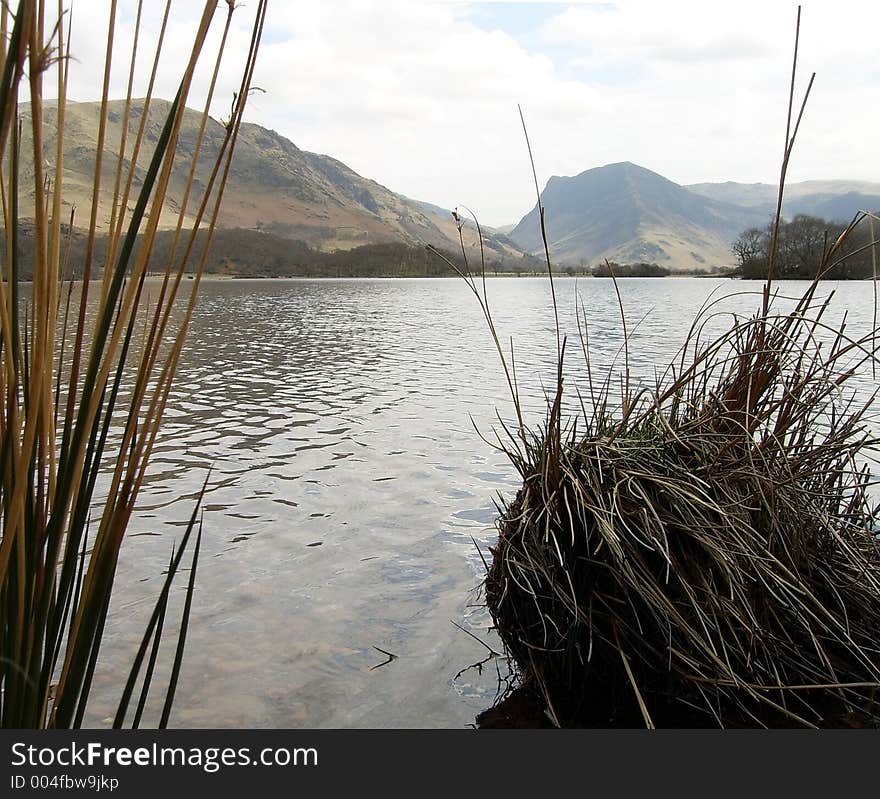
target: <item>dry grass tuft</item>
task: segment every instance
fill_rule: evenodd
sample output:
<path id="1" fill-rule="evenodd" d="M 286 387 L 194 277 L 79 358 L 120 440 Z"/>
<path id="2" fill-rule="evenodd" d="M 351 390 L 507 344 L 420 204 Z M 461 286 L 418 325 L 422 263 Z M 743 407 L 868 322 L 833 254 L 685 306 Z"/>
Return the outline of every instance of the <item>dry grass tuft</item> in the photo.
<path id="1" fill-rule="evenodd" d="M 875 635 L 880 623 L 880 551 L 876 537 L 877 508 L 870 499 L 870 475 L 863 463 L 879 442 L 867 421 L 871 402 L 856 403 L 847 391 L 847 382 L 874 357 L 874 339 L 850 341 L 841 330 L 820 337 L 826 303 L 813 308 L 807 296 L 792 313 L 757 315 L 697 350 L 682 374 L 631 401 L 627 415 L 613 419 L 601 395 L 573 434 L 550 426 L 509 451 L 523 478 L 523 487 L 503 511 L 485 594 L 497 628 L 525 679 L 538 687 L 559 723 L 683 726 L 835 725 L 876 715 L 875 693 L 880 684 L 880 653 Z"/>
<path id="2" fill-rule="evenodd" d="M 790 311 L 779 311 L 772 289 L 772 263 L 759 310 L 714 339 L 704 340 L 708 309 L 696 319 L 681 354 L 653 388 L 631 389 L 627 357 L 622 403 L 612 399 L 612 380 L 590 381 L 591 395 L 580 416 L 566 427 L 561 418 L 565 341 L 557 342 L 557 379 L 543 428 L 532 434 L 524 428 L 512 362 L 509 369 L 492 321 L 486 293 L 467 272 L 462 274 L 481 303 L 506 372 L 520 423 L 507 434 L 505 450 L 522 477 L 522 489 L 500 509 L 499 536 L 485 584 L 487 604 L 524 687 L 542 698 L 547 713 L 557 725 L 618 726 L 874 726 L 880 685 L 880 556 L 877 506 L 872 502 L 869 463 L 880 442 L 871 419 L 874 396 L 859 399 L 852 379 L 876 365 L 877 330 L 857 340 L 825 323 L 828 303 L 815 300 L 818 281 L 834 266 L 862 215 L 826 251 L 812 283 Z M 781 187 L 804 108 L 794 118 L 794 66 Z"/>
<path id="3" fill-rule="evenodd" d="M 21 0 L 14 12 L 5 2 L 0 9 L 0 190 L 6 247 L 0 255 L 0 723 L 4 727 L 78 727 L 83 719 L 98 658 L 120 550 L 150 458 L 187 331 L 251 81 L 265 10 L 265 0 L 256 3 L 252 39 L 226 132 L 201 203 L 184 200 L 173 250 L 155 297 L 144 291 L 146 271 L 176 154 L 184 110 L 200 58 L 213 60 L 203 119 L 211 105 L 233 11 L 230 3 L 218 50 L 204 54 L 218 2 L 204 2 L 190 51 L 177 54 L 179 87 L 156 142 L 147 146 L 145 127 L 170 4 L 166 5 L 139 127 L 130 113 L 143 3 L 139 3 L 122 129 L 132 137 L 113 144 L 105 142 L 112 55 L 117 46 L 115 2 L 108 4 L 107 45 L 91 208 L 83 217 L 88 244 L 78 283 L 69 280 L 69 231 L 82 220 L 62 215 L 65 182 L 63 136 L 70 58 L 68 13 L 59 1 L 54 15 L 43 1 Z M 137 685 L 140 697 L 130 724 L 139 725 L 158 652 L 170 586 L 198 521 L 196 510 L 179 544 L 117 709 L 114 726 L 124 726 Z M 198 548 L 196 540 L 174 659 L 159 724 L 167 724 L 183 649 Z M 44 80 L 54 82 L 57 150 L 46 151 Z M 99 231 L 107 231 L 106 256 L 99 263 L 93 246 Z M 107 447 L 108 435 L 123 418 L 119 449 Z M 110 219 L 98 219 L 102 196 L 113 195 Z M 188 294 L 179 289 L 187 265 L 196 277 Z M 33 197 L 33 217 L 24 219 L 19 198 Z M 19 243 L 26 228 L 33 250 L 24 259 Z M 194 166 L 202 145 L 203 125 L 190 153 Z M 23 281 L 22 260 L 33 264 L 33 283 Z M 25 147 L 33 167 L 32 182 L 24 179 Z M 196 218 L 192 233 L 184 234 L 183 219 Z M 19 114 L 19 100 L 29 103 L 29 114 Z"/>

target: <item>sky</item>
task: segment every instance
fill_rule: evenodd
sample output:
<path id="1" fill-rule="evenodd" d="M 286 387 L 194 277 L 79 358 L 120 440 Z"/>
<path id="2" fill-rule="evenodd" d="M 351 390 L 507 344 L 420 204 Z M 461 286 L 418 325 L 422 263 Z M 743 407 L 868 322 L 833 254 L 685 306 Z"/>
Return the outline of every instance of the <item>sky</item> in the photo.
<path id="1" fill-rule="evenodd" d="M 573 175 L 611 162 L 633 161 L 681 184 L 709 181 L 777 182 L 782 157 L 797 4 L 778 0 L 568 2 L 465 2 L 461 0 L 324 0 L 309 2 L 270 0 L 266 27 L 246 119 L 284 134 L 302 149 L 328 154 L 397 192 L 448 208 L 465 205 L 487 226 L 516 223 L 535 204 L 535 189 L 518 109 L 522 107 L 541 188 L 552 175 Z M 880 158 L 874 139 L 880 120 L 879 3 L 851 0 L 809 0 L 803 4 L 796 94 L 801 97 L 813 70 L 817 74 L 789 170 L 789 180 L 841 178 L 880 181 Z M 107 1 L 72 0 L 71 100 L 97 100 L 107 35 Z M 189 48 L 199 3 L 181 0 L 173 4 L 156 94 L 170 98 L 175 92 L 174 73 Z M 235 13 L 228 60 L 220 78 L 215 115 L 227 111 L 248 37 L 255 0 L 243 0 Z M 145 0 L 138 68 L 146 75 L 163 3 Z M 120 0 L 116 54 L 130 52 L 137 3 Z M 114 64 L 111 96 L 124 97 L 128 67 L 119 57 Z M 207 84 L 207 68 L 195 83 L 192 106 Z M 227 4 L 221 2 L 215 25 L 219 33 Z M 145 78 L 138 79 L 134 94 L 144 94 Z"/>

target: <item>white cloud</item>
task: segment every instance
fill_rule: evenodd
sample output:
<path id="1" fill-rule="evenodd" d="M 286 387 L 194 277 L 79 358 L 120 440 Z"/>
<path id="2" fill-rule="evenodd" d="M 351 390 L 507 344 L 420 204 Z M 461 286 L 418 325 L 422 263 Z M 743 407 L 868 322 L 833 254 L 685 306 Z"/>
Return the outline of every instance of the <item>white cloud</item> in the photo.
<path id="1" fill-rule="evenodd" d="M 70 81 L 67 93 L 72 100 L 98 100 L 101 95 L 109 25 L 109 4 L 103 0 L 72 0 L 65 5 L 72 17 Z M 202 10 L 201 3 L 172 3 L 158 66 L 154 96 L 170 99 L 175 95 L 183 68 L 190 57 Z M 226 57 L 218 81 L 213 109 L 218 114 L 227 112 L 234 92 L 239 88 L 241 67 L 247 51 L 251 14 L 244 8 L 236 12 L 226 48 Z M 129 78 L 130 58 L 133 51 L 137 3 L 132 0 L 119 2 L 115 23 L 109 95 L 113 98 L 124 98 Z M 133 93 L 137 98 L 145 95 L 160 33 L 165 4 L 147 0 L 143 5 Z M 227 4 L 221 2 L 213 20 L 211 31 L 202 52 L 190 95 L 189 105 L 199 106 L 206 95 L 226 15 Z M 46 76 L 46 96 L 54 96 L 54 73 Z"/>
<path id="2" fill-rule="evenodd" d="M 533 188 L 516 105 L 523 104 L 542 184 L 551 174 L 572 174 L 610 161 L 633 160 L 680 182 L 715 180 L 774 181 L 781 155 L 795 5 L 768 0 L 725 3 L 623 0 L 611 7 L 594 4 L 547 5 L 543 23 L 526 37 L 509 25 L 478 26 L 462 2 L 324 0 L 310 3 L 271 3 L 255 81 L 267 94 L 253 96 L 247 118 L 277 130 L 304 148 L 330 154 L 394 190 L 442 205 L 467 204 L 489 225 L 516 221 L 533 203 Z M 802 87 L 811 68 L 819 73 L 792 166 L 792 179 L 847 177 L 880 180 L 880 165 L 873 160 L 872 131 L 876 129 L 880 72 L 873 61 L 880 11 L 873 3 L 811 1 L 805 4 L 801 44 Z M 94 99 L 100 94 L 100 71 L 106 34 L 104 1 L 75 0 L 73 51 L 79 57 L 70 94 L 78 99 Z M 175 91 L 174 76 L 189 48 L 197 4 L 177 2 L 172 13 L 157 94 L 168 97 Z M 215 112 L 225 113 L 247 43 L 246 6 L 234 28 Z M 135 3 L 120 3 L 120 42 L 131 36 Z M 145 27 L 155 37 L 162 4 L 147 2 Z M 114 73 L 113 95 L 123 94 L 127 70 L 120 60 Z M 518 13 L 514 5 L 497 7 L 496 15 Z M 208 72 L 201 71 L 196 89 L 204 91 Z M 138 59 L 144 66 L 151 56 L 144 48 Z"/>
<path id="3" fill-rule="evenodd" d="M 742 2 L 736 4 L 672 2 L 656 3 L 622 2 L 612 7 L 571 6 L 545 23 L 542 33 L 548 41 L 594 48 L 606 58 L 639 58 L 649 62 L 654 60 L 684 62 L 740 60 L 766 56 L 778 50 L 778 37 L 774 35 L 773 27 L 781 23 L 786 24 L 793 19 L 784 4 L 764 4 L 766 8 Z M 756 18 L 760 18 L 761 24 L 755 25 Z"/>

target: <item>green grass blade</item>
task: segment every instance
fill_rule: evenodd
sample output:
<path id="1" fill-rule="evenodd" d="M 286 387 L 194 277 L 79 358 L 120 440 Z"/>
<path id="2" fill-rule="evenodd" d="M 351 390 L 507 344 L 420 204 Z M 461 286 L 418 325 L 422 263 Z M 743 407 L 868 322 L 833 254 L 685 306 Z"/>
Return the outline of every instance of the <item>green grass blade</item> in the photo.
<path id="1" fill-rule="evenodd" d="M 131 727 L 135 729 L 139 728 L 149 691 L 152 682 L 152 678 L 161 642 L 164 625 L 165 614 L 167 609 L 167 594 L 161 604 L 161 612 L 157 624 L 153 640 L 153 644 L 143 682 L 140 696 Z M 172 550 L 171 564 L 174 560 L 174 551 Z"/>
<path id="2" fill-rule="evenodd" d="M 166 729 L 173 702 L 179 677 L 185 647 L 194 588 L 202 536 L 202 523 L 200 522 L 192 559 L 189 578 L 181 621 L 181 627 L 178 635 L 176 652 L 159 726 L 160 729 Z"/>
<path id="3" fill-rule="evenodd" d="M 114 730 L 123 727 L 125 717 L 146 652 L 162 611 L 162 604 L 167 602 L 168 595 L 190 537 L 197 521 L 202 501 L 208 484 L 209 474 L 204 483 L 181 541 L 180 547 L 170 566 L 159 597 L 148 624 L 137 653 L 132 664 L 128 679 L 123 690 L 113 724 Z"/>

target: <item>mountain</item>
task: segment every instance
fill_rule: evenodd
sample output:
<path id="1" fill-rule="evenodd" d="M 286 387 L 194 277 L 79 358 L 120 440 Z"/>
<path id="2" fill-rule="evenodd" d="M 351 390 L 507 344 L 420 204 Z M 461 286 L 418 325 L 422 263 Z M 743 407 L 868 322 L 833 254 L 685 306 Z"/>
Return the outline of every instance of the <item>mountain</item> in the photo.
<path id="1" fill-rule="evenodd" d="M 880 183 L 851 180 L 812 180 L 787 184 L 784 195 L 783 216 L 790 218 L 797 214 L 808 214 L 834 221 L 848 221 L 860 210 L 880 210 Z M 728 181 L 721 183 L 701 183 L 684 186 L 689 190 L 714 200 L 746 206 L 761 211 L 766 221 L 774 213 L 777 201 L 778 185 L 759 183 L 747 184 Z"/>
<path id="2" fill-rule="evenodd" d="M 551 253 L 560 262 L 575 263 L 608 260 L 623 262 L 655 262 L 676 271 L 728 265 L 733 261 L 730 244 L 743 229 L 762 221 L 763 215 L 754 209 L 702 196 L 643 167 L 626 162 L 591 169 L 573 177 L 551 177 L 541 195 Z M 541 248 L 539 213 L 536 205 L 509 233 L 512 241 L 528 252 L 538 252 Z"/>
<path id="3" fill-rule="evenodd" d="M 823 193 L 806 196 L 785 202 L 783 206 L 783 215 L 788 217 L 798 214 L 807 214 L 831 221 L 840 222 L 849 222 L 859 211 L 868 211 L 875 212 L 880 211 L 880 193 L 872 194 L 866 194 L 858 192 L 848 192 L 840 195 Z"/>
<path id="4" fill-rule="evenodd" d="M 394 242 L 458 250 L 458 230 L 449 211 L 399 195 L 377 182 L 364 177 L 332 157 L 304 151 L 280 134 L 254 124 L 242 124 L 218 222 L 221 228 L 261 230 L 305 242 L 324 251 L 353 248 L 361 245 Z M 77 205 L 77 225 L 87 225 L 98 136 L 99 103 L 67 103 L 65 119 L 64 152 L 65 206 Z M 179 148 L 159 229 L 174 227 L 184 193 L 191 155 L 195 144 L 201 114 L 187 109 L 183 122 Z M 99 228 L 109 220 L 113 184 L 122 132 L 124 101 L 113 101 L 109 104 L 108 129 L 103 159 L 103 189 L 99 211 Z M 225 132 L 220 122 L 210 119 L 197 169 L 190 209 L 195 209 L 209 179 L 210 169 Z M 138 159 L 137 178 L 142 178 L 170 106 L 166 100 L 152 100 L 147 118 L 145 148 Z M 57 107 L 48 101 L 45 108 L 46 130 L 43 152 L 47 163 L 55 162 L 56 136 L 51 133 L 57 122 Z M 489 233 L 487 244 L 490 257 L 522 255 L 506 237 Z M 143 111 L 143 101 L 134 101 L 129 122 L 127 158 Z M 27 184 L 34 171 L 26 159 L 32 144 L 23 140 L 22 186 Z M 32 211 L 33 191 L 22 196 L 22 211 Z"/>
<path id="5" fill-rule="evenodd" d="M 605 258 L 622 262 L 652 261 L 673 270 L 704 269 L 732 264 L 731 244 L 745 228 L 766 225 L 775 204 L 775 187 L 769 184 L 718 183 L 681 186 L 639 165 L 619 163 L 585 171 L 574 177 L 552 177 L 542 195 L 553 256 L 560 262 L 592 265 Z M 423 249 L 426 244 L 458 252 L 458 230 L 450 212 L 430 203 L 408 198 L 358 173 L 333 157 L 304 151 L 275 131 L 245 122 L 241 129 L 219 219 L 221 229 L 264 233 L 263 250 L 281 252 L 287 240 L 298 240 L 325 254 L 363 246 L 406 245 Z M 77 206 L 76 226 L 88 225 L 100 108 L 98 103 L 68 103 L 66 114 L 64 144 L 65 218 L 72 205 Z M 880 209 L 880 185 L 856 181 L 809 181 L 788 186 L 785 214 L 808 213 L 831 219 L 849 219 L 857 209 Z M 530 266 L 522 252 L 542 253 L 537 208 L 511 228 L 484 228 L 487 261 L 506 260 L 507 268 Z M 198 112 L 186 111 L 178 153 L 159 227 L 166 230 L 176 225 L 200 120 Z M 107 227 L 122 131 L 124 103 L 110 102 L 98 220 L 99 232 Z M 197 166 L 190 209 L 197 207 L 225 129 L 213 119 L 208 122 L 204 147 Z M 135 183 L 141 180 L 171 104 L 154 99 L 148 113 L 144 151 L 139 155 Z M 57 109 L 47 100 L 44 111 L 47 125 L 42 158 L 50 166 L 55 160 Z M 32 185 L 31 143 L 27 139 L 30 125 L 23 125 L 21 186 Z M 133 101 L 125 157 L 130 159 L 132 142 L 143 113 L 143 101 Z M 32 212 L 34 192 L 24 189 L 20 200 L 22 213 Z M 257 240 L 242 232 L 240 253 Z M 473 248 L 476 234 L 466 231 L 466 242 Z"/>

